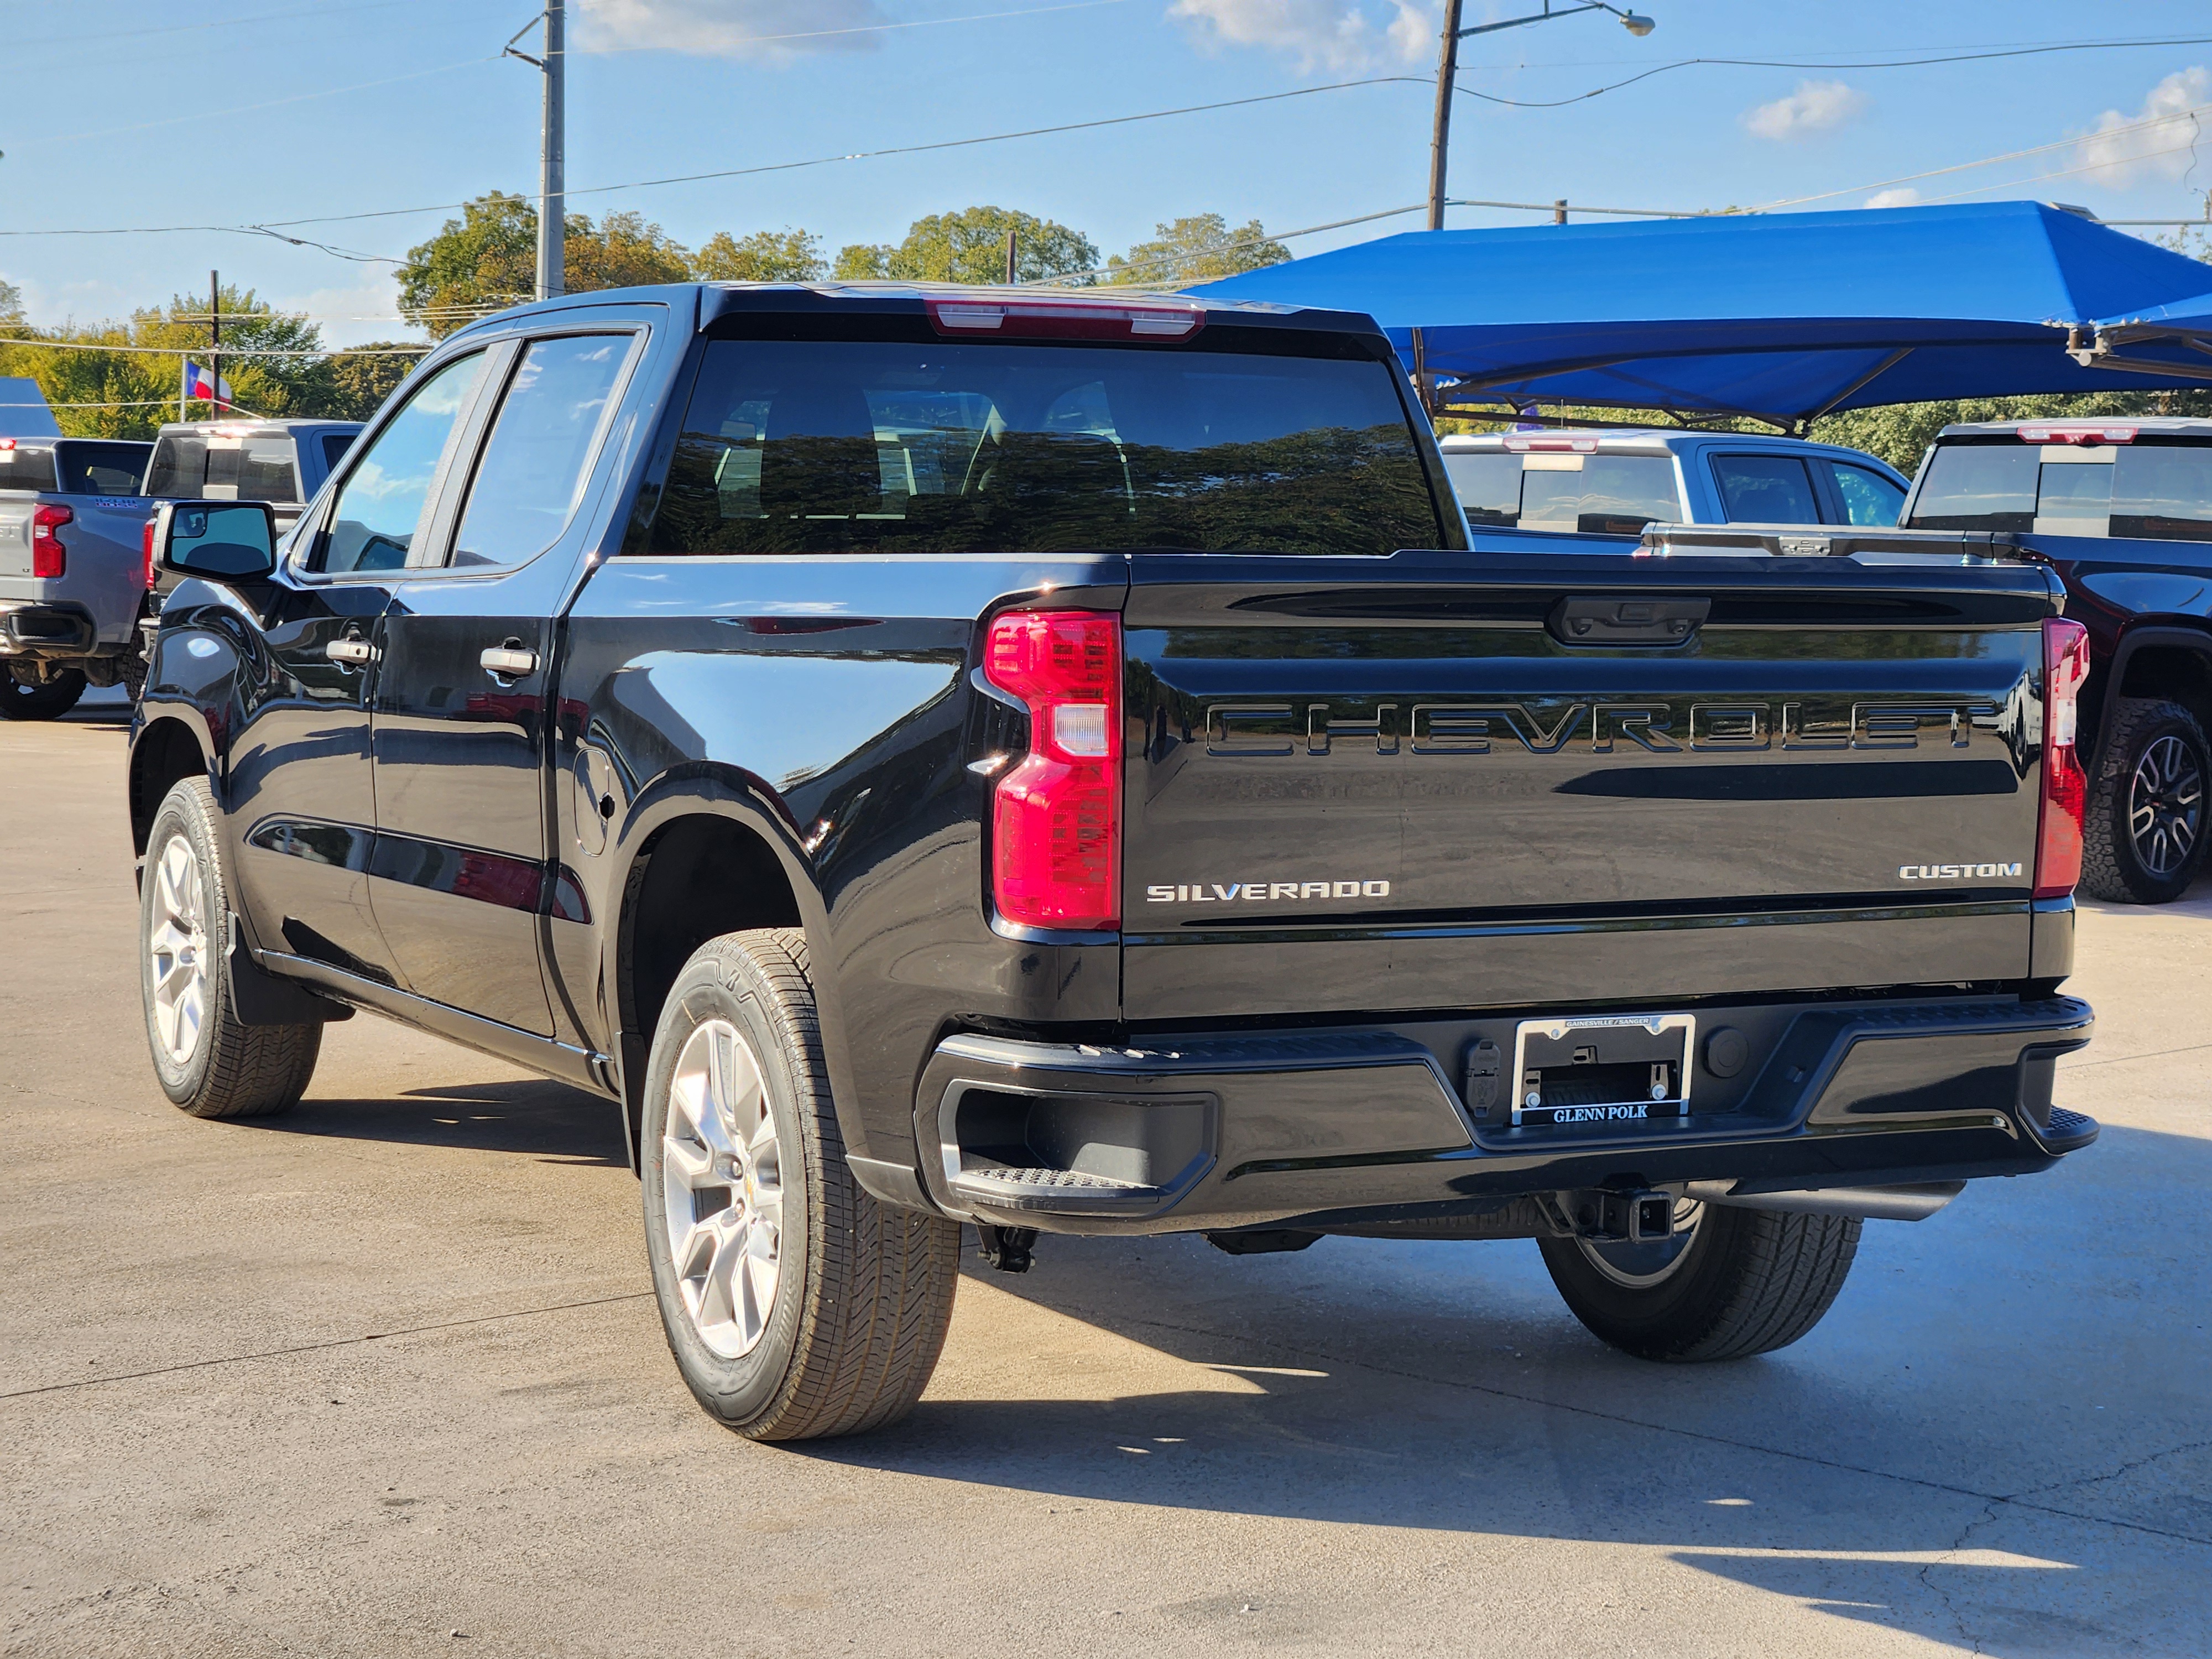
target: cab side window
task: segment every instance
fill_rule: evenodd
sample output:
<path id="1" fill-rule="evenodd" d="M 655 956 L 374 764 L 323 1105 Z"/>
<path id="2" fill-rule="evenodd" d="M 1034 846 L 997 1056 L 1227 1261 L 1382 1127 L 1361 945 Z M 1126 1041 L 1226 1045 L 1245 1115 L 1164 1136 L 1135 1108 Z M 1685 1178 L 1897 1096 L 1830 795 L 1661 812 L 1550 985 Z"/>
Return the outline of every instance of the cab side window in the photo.
<path id="1" fill-rule="evenodd" d="M 586 482 L 586 466 L 636 336 L 625 334 L 562 337 L 531 342 L 511 377 L 471 484 L 450 561 L 456 568 L 525 563 L 553 544 L 568 524 Z"/>
<path id="2" fill-rule="evenodd" d="M 1747 453 L 1714 456 L 1712 465 L 1728 522 L 1815 524 L 1822 520 L 1805 462 L 1796 456 Z"/>
<path id="3" fill-rule="evenodd" d="M 1841 462 L 1830 463 L 1838 495 L 1844 509 L 1845 522 L 1852 526 L 1893 527 L 1898 523 L 1905 493 L 1888 478 L 1868 468 Z"/>
<path id="4" fill-rule="evenodd" d="M 308 568 L 328 574 L 401 568 L 429 504 L 433 483 L 484 361 L 480 351 L 453 360 L 430 376 L 372 441 L 343 483 Z"/>

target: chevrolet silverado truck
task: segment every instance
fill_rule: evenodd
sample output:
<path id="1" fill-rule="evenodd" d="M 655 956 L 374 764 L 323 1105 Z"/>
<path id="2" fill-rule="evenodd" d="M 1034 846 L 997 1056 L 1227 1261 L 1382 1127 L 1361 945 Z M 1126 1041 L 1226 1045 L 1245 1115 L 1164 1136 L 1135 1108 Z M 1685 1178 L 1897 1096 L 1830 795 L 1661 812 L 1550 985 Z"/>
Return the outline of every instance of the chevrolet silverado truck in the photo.
<path id="1" fill-rule="evenodd" d="M 146 666 L 139 627 L 150 577 L 144 533 L 155 506 L 141 494 L 141 479 L 152 447 L 146 442 L 98 439 L 0 437 L 0 719 L 54 720 L 77 704 L 87 686 L 124 685 L 136 696 Z"/>
<path id="2" fill-rule="evenodd" d="M 1739 1359 L 1800 1339 L 1838 1295 L 1868 1218 L 1918 1218 L 1978 1180 L 2045 1170 L 2098 1132 L 2052 1099 L 2055 1061 L 2089 1041 L 2092 1011 L 2067 996 L 2084 783 L 2073 746 L 2084 639 L 2047 567 L 1995 558 L 1477 551 L 1390 345 L 1366 317 L 1191 299 L 831 283 L 690 286 L 578 295 L 501 313 L 443 341 L 386 404 L 288 535 L 254 502 L 165 506 L 154 539 L 173 574 L 128 761 L 146 1026 L 159 1086 L 188 1114 L 227 1118 L 284 1110 L 310 1083 L 325 1024 L 367 1010 L 604 1097 L 641 1179 L 644 1240 L 669 1347 L 698 1401 L 742 1434 L 773 1440 L 870 1430 L 906 1413 L 927 1383 L 951 1318 L 964 1224 L 994 1267 L 1021 1270 L 1042 1234 L 1199 1234 L 1234 1255 L 1299 1249 L 1328 1237 L 1535 1241 L 1569 1308 L 1601 1340 L 1656 1361 Z"/>

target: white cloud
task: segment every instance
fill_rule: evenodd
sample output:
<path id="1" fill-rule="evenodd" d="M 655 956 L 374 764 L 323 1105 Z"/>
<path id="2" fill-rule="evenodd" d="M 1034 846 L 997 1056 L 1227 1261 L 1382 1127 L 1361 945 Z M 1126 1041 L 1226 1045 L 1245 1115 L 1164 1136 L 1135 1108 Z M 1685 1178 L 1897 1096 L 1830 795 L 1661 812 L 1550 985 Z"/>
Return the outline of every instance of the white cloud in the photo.
<path id="1" fill-rule="evenodd" d="M 2094 131 L 2079 144 L 2078 164 L 2098 170 L 2091 175 L 2094 181 L 2118 188 L 2145 175 L 2179 179 L 2191 169 L 2197 142 L 2203 135 L 2203 118 L 2189 112 L 2212 100 L 2212 75 L 2200 65 L 2167 75 L 2147 94 L 2141 112 L 2131 116 L 2109 109 L 2099 118 Z"/>
<path id="2" fill-rule="evenodd" d="M 1201 39 L 1213 44 L 1274 50 L 1297 58 L 1301 70 L 1354 71 L 1391 62 L 1416 62 L 1435 52 L 1438 26 L 1429 0 L 1359 0 L 1356 4 L 1342 0 L 1173 0 L 1167 15 L 1197 24 Z"/>
<path id="3" fill-rule="evenodd" d="M 1857 116 L 1869 103 L 1866 94 L 1840 81 L 1802 81 L 1791 94 L 1748 111 L 1742 118 L 1747 128 L 1757 137 L 1786 142 L 1839 127 Z"/>
<path id="4" fill-rule="evenodd" d="M 781 62 L 806 52 L 875 50 L 882 38 L 870 27 L 894 21 L 875 0 L 582 0 L 579 49 L 587 52 L 665 50 L 691 54 Z"/>
<path id="5" fill-rule="evenodd" d="M 1861 205 L 1866 209 L 1883 209 L 1911 206 L 1920 203 L 1921 194 L 1917 189 L 1911 187 L 1899 187 L 1881 191 L 1869 197 Z"/>

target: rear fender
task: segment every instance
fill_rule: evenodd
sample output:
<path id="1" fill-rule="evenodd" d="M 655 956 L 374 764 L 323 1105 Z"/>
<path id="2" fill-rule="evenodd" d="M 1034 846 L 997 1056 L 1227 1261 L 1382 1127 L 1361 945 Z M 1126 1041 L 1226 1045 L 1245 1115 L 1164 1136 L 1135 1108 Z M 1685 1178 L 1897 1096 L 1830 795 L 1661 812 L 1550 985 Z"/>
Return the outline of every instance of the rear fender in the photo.
<path id="1" fill-rule="evenodd" d="M 2107 742 L 2121 696 L 2155 696 L 2179 702 L 2195 713 L 2201 722 L 2212 727 L 2212 629 L 2202 625 L 2154 623 L 2135 626 L 2122 635 L 2099 689 L 2096 742 L 2091 769 L 2094 773 L 2106 757 Z M 2162 665 L 2138 659 L 2152 651 L 2178 653 L 2173 663 Z M 2138 684 L 2130 687 L 2130 670 L 2137 674 Z"/>

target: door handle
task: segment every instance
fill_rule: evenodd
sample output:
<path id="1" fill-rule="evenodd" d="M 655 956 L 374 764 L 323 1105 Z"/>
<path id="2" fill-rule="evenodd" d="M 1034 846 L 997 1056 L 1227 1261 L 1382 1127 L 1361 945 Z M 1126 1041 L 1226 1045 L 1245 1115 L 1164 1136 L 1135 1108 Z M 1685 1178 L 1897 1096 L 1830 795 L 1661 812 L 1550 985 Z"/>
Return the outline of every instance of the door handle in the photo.
<path id="1" fill-rule="evenodd" d="M 330 641 L 325 647 L 326 658 L 335 663 L 363 666 L 374 659 L 375 649 L 368 641 L 353 636 Z"/>
<path id="2" fill-rule="evenodd" d="M 492 676 L 506 678 L 519 678 L 534 672 L 538 665 L 538 655 L 534 651 L 508 647 L 485 648 L 480 654 L 480 665 Z"/>

